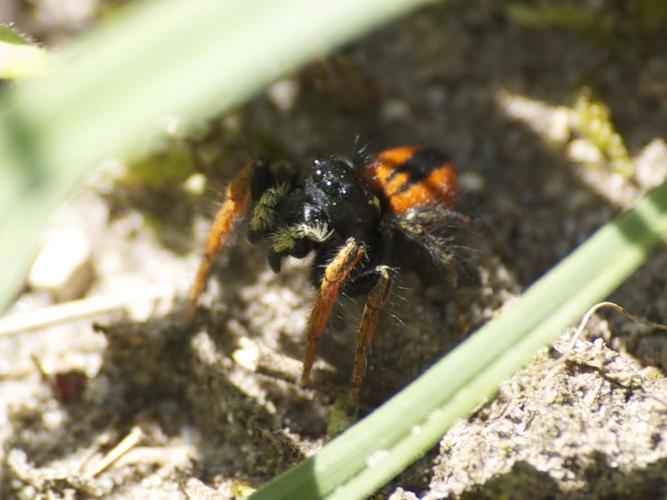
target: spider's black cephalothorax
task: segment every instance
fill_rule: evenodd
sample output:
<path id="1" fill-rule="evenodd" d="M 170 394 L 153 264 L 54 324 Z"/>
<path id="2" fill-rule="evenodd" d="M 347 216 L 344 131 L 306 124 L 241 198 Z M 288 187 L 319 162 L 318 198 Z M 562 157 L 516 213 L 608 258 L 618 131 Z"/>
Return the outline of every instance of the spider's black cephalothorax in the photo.
<path id="1" fill-rule="evenodd" d="M 256 166 L 252 180 L 252 212 L 250 218 L 250 239 L 254 242 L 264 239 L 268 244 L 268 261 L 274 271 L 280 272 L 282 258 L 288 256 L 302 258 L 313 250 L 316 254 L 312 275 L 313 285 L 319 286 L 326 265 L 333 259 L 346 240 L 351 237 L 366 246 L 366 254 L 345 284 L 345 292 L 350 293 L 363 293 L 372 285 L 368 271 L 373 268 L 380 255 L 382 244 L 381 224 L 382 210 L 380 200 L 353 164 L 347 159 L 336 157 L 315 160 L 304 178 L 293 175 L 293 171 L 283 164 L 272 166 L 262 162 Z"/>

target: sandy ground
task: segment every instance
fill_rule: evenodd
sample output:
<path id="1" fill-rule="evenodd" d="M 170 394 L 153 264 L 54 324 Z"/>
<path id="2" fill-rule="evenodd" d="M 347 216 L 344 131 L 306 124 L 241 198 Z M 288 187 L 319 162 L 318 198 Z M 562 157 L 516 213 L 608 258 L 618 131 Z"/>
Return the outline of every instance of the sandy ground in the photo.
<path id="1" fill-rule="evenodd" d="M 334 400 L 348 384 L 354 332 L 363 303 L 358 299 L 342 298 L 320 347 L 314 387 L 305 389 L 284 378 L 299 372 L 305 322 L 314 294 L 308 282 L 309 261 L 290 261 L 278 276 L 265 265 L 263 253 L 240 234 L 218 260 L 191 331 L 181 327 L 180 316 L 209 224 L 227 180 L 243 161 L 261 155 L 306 163 L 316 155 L 373 152 L 391 145 L 421 143 L 449 152 L 459 170 L 463 192 L 457 210 L 483 220 L 494 232 L 497 244 L 472 235 L 475 257 L 459 266 L 459 285 L 453 290 L 447 275 L 420 264 L 404 271 L 376 337 L 361 400 L 362 415 L 377 407 L 502 308 L 600 226 L 664 178 L 667 171 L 667 147 L 662 141 L 667 121 L 667 39 L 635 27 L 619 12 L 613 32 L 530 27 L 515 21 L 495 2 L 450 2 L 416 13 L 279 82 L 245 107 L 204 125 L 186 138 L 172 138 L 158 154 L 143 162 L 145 177 L 125 176 L 117 165 L 100 172 L 55 216 L 51 234 L 74 227 L 87 237 L 94 274 L 87 284 L 86 297 L 121 295 L 131 304 L 129 310 L 0 338 L 0 498 L 68 497 L 159 498 L 240 497 L 323 446 Z M 664 334 L 607 313 L 596 317 L 572 348 L 570 330 L 506 383 L 495 398 L 452 427 L 434 449 L 378 493 L 383 498 L 658 498 L 667 496 L 667 343 Z M 617 175 L 573 124 L 574 97 L 586 85 L 607 105 L 637 167 L 635 182 Z M 611 298 L 638 315 L 664 322 L 667 253 L 663 247 Z M 12 311 L 30 311 L 54 303 L 54 295 L 27 287 Z M 105 468 L 102 457 L 127 436 L 138 442 L 116 462 Z M 178 165 L 167 182 L 150 175 L 151 166 Z M 49 38 L 33 25 L 25 28 Z"/>

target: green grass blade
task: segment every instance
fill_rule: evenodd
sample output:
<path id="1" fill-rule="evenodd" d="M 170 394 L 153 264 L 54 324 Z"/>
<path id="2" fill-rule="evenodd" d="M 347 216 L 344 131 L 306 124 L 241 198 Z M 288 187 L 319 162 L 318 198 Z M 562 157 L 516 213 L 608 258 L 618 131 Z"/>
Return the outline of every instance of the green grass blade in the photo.
<path id="1" fill-rule="evenodd" d="M 584 313 L 591 305 L 607 296 L 641 265 L 652 249 L 667 233 L 667 182 L 640 201 L 636 208 L 603 227 L 559 265 L 533 286 L 505 313 L 482 328 L 398 395 L 303 463 L 271 481 L 254 495 L 253 499 L 312 498 L 328 496 L 345 500 L 364 497 L 383 485 L 434 445 L 456 419 L 469 413 L 486 397 L 492 396 L 502 382 Z"/>
<path id="2" fill-rule="evenodd" d="M 390 19 L 429 1 L 425 0 L 338 0 L 329 2 L 258 0 L 165 0 L 132 4 L 110 24 L 101 28 L 79 44 L 71 58 L 52 75 L 0 95 L 0 287 L 0 312 L 6 309 L 22 283 L 36 238 L 52 210 L 68 195 L 94 163 L 109 154 L 129 154 L 155 137 L 165 116 L 174 115 L 186 119 L 209 116 L 246 100 L 273 80 Z"/>
<path id="3" fill-rule="evenodd" d="M 39 76 L 50 72 L 53 68 L 53 61 L 47 52 L 18 33 L 10 27 L 5 25 L 0 25 L 0 79 L 18 79 Z"/>

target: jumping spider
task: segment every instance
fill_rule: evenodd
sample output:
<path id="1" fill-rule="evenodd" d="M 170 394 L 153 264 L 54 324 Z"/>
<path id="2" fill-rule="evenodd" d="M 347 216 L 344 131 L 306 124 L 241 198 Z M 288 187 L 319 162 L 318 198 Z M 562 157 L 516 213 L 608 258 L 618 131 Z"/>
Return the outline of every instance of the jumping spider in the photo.
<path id="1" fill-rule="evenodd" d="M 302 258 L 312 252 L 316 253 L 310 279 L 318 292 L 308 323 L 301 383 L 307 384 L 316 354 L 316 343 L 323 333 L 339 293 L 367 296 L 357 336 L 349 406 L 356 407 L 366 365 L 367 354 L 375 332 L 380 312 L 387 301 L 397 272 L 396 264 L 401 242 L 411 239 L 427 250 L 435 261 L 447 264 L 452 258 L 449 240 L 440 230 L 454 213 L 450 208 L 457 197 L 457 180 L 454 167 L 443 153 L 417 146 L 403 146 L 384 150 L 371 161 L 356 165 L 346 158 L 333 156 L 315 160 L 305 175 L 286 163 L 270 164 L 261 160 L 248 162 L 228 186 L 225 199 L 215 218 L 209 233 L 204 253 L 190 294 L 187 321 L 192 321 L 197 299 L 205 284 L 211 263 L 247 207 L 249 212 L 249 240 L 256 243 L 264 241 L 268 248 L 267 260 L 274 272 L 280 272 L 282 259 L 287 256 Z"/>

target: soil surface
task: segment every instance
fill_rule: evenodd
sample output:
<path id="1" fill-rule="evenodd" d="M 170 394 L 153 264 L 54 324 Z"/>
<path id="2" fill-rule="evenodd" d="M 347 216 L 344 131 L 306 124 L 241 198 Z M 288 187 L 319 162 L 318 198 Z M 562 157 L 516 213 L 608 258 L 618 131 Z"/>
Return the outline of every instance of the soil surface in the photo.
<path id="1" fill-rule="evenodd" d="M 272 85 L 265 93 L 234 112 L 200 124 L 186 134 L 169 129 L 161 149 L 129 170 L 120 161 L 108 161 L 55 216 L 48 237 L 75 228 L 88 242 L 87 262 L 93 270 L 75 297 L 120 297 L 129 305 L 118 311 L 0 337 L 0 498 L 108 497 L 113 498 L 242 498 L 269 479 L 317 451 L 328 439 L 326 432 L 335 400 L 348 388 L 356 329 L 364 302 L 358 297 L 342 297 L 319 347 L 312 388 L 296 384 L 303 352 L 303 333 L 314 295 L 309 279 L 311 259 L 289 260 L 280 274 L 271 272 L 261 248 L 250 246 L 241 230 L 218 258 L 191 329 L 182 326 L 181 317 L 208 228 L 230 177 L 250 158 L 287 159 L 305 167 L 316 157 L 333 153 L 358 158 L 397 144 L 425 144 L 448 153 L 459 171 L 462 193 L 456 210 L 482 221 L 494 237 L 463 229 L 454 270 L 439 270 L 417 255 L 402 272 L 375 339 L 361 396 L 360 415 L 371 412 L 515 299 L 526 288 L 600 227 L 665 178 L 667 171 L 667 39 L 625 8 L 601 9 L 594 1 L 582 8 L 582 20 L 532 22 L 496 1 L 454 1 L 423 9 Z M 661 498 L 667 496 L 667 340 L 664 333 L 602 311 L 574 343 L 571 329 L 502 386 L 496 397 L 450 429 L 436 447 L 377 494 L 393 498 Z M 610 298 L 640 317 L 667 321 L 667 251 L 662 247 Z M 601 149 L 577 127 L 576 97 L 588 91 L 606 106 L 637 170 L 633 176 L 620 175 Z M 53 47 L 93 25 L 100 8 L 96 2 L 64 19 L 27 12 L 22 2 L 9 2 L 0 16 Z M 28 285 L 10 312 L 38 311 L 63 299 L 56 292 Z M 136 440 L 116 462 L 104 464 L 104 457 L 123 440 Z M 50 2 L 34 2 L 36 12 L 48 12 Z"/>

